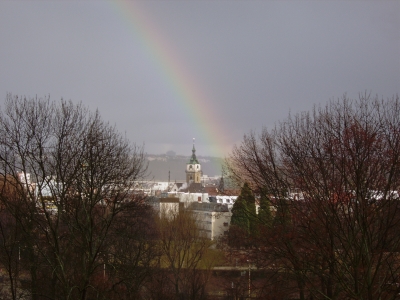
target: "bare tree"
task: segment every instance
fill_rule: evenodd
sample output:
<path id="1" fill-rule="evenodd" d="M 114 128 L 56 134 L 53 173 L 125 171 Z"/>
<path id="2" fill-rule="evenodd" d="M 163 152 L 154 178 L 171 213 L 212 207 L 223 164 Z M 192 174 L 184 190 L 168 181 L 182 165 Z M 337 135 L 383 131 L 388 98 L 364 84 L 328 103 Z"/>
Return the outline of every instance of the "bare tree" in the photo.
<path id="1" fill-rule="evenodd" d="M 17 287 L 19 278 L 19 272 L 21 268 L 21 247 L 20 240 L 22 243 L 22 234 L 21 230 L 12 214 L 7 209 L 4 205 L 0 205 L 0 240 L 1 244 L 0 249 L 0 262 L 7 275 L 7 280 L 9 283 L 9 290 L 2 290 L 2 296 L 5 297 L 11 294 L 11 299 L 17 299 L 19 295 Z M 1 186 L 0 192 L 2 199 L 6 198 L 11 200 L 17 201 L 17 192 L 15 188 L 15 184 L 10 184 L 7 182 L 13 179 L 2 177 L 0 182 Z"/>
<path id="2" fill-rule="evenodd" d="M 160 267 L 166 268 L 174 291 L 174 299 L 205 299 L 206 295 L 205 288 L 211 274 L 211 270 L 216 262 L 216 257 L 210 254 L 210 247 L 213 243 L 201 231 L 195 216 L 190 211 L 184 210 L 178 211 L 173 210 L 162 213 L 159 224 L 161 256 Z"/>
<path id="3" fill-rule="evenodd" d="M 158 260 L 160 256 L 160 252 L 157 246 L 157 231 L 154 213 L 152 209 L 143 203 L 139 205 L 136 201 L 131 202 L 124 204 L 130 206 L 125 209 L 123 213 L 119 214 L 111 229 L 112 235 L 106 240 L 108 252 L 102 254 L 103 258 L 103 269 L 100 270 L 100 282 L 102 282 L 107 295 L 106 299 L 139 299 L 146 298 L 147 293 L 144 287 L 152 277 L 158 274 Z"/>
<path id="4" fill-rule="evenodd" d="M 27 99 L 8 95 L 4 111 L 0 116 L 1 137 L 0 148 L 0 170 L 7 183 L 16 186 L 18 202 L 6 197 L 2 197 L 2 203 L 8 210 L 22 229 L 29 268 L 32 298 L 37 299 L 42 296 L 52 299 L 87 299 L 100 292 L 93 279 L 104 264 L 104 253 L 112 253 L 113 249 L 107 241 L 111 236 L 114 223 L 118 221 L 118 217 L 133 206 L 127 202 L 139 203 L 138 197 L 131 197 L 134 191 L 135 180 L 143 176 L 146 168 L 144 162 L 143 149 L 132 144 L 120 135 L 115 128 L 102 120 L 98 112 L 92 113 L 80 104 L 76 105 L 68 101 L 52 102 L 48 99 Z M 25 210 L 23 214 L 16 214 L 21 209 Z"/>
<path id="5" fill-rule="evenodd" d="M 288 202 L 288 211 L 291 221 L 286 227 L 288 233 L 276 237 L 274 244 L 264 249 L 266 255 L 278 257 L 281 266 L 291 267 L 297 278 L 300 296 L 303 300 L 307 293 L 317 298 L 330 299 L 394 299 L 399 292 L 399 258 L 397 254 L 400 243 L 400 237 L 394 233 L 399 229 L 400 139 L 400 104 L 398 96 L 387 100 L 373 99 L 364 93 L 358 100 L 351 100 L 344 96 L 341 100 L 329 102 L 326 107 L 316 108 L 311 112 L 291 116 L 271 131 L 264 129 L 259 137 L 254 132 L 245 137 L 243 143 L 234 149 L 229 161 L 230 174 L 237 180 L 250 182 L 254 188 L 267 190 L 275 205 L 282 206 L 282 201 Z"/>

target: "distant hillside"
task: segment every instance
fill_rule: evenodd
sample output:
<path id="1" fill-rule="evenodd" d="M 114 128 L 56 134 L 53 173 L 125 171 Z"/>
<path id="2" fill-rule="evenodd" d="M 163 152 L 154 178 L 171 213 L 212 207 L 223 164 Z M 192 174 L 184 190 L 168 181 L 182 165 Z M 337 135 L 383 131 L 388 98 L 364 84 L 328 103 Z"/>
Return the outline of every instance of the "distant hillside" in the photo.
<path id="1" fill-rule="evenodd" d="M 148 155 L 147 157 L 149 165 L 148 168 L 148 172 L 149 174 L 148 179 L 152 179 L 158 181 L 168 181 L 168 173 L 170 170 L 170 181 L 184 181 L 186 177 L 185 176 L 186 165 L 189 161 L 190 157 L 188 156 L 178 156 L 156 155 Z M 223 159 L 219 158 L 209 157 L 205 157 L 197 156 L 198 159 L 202 167 L 203 173 L 204 175 L 208 175 L 210 177 L 217 176 L 221 176 L 221 171 L 222 167 Z"/>

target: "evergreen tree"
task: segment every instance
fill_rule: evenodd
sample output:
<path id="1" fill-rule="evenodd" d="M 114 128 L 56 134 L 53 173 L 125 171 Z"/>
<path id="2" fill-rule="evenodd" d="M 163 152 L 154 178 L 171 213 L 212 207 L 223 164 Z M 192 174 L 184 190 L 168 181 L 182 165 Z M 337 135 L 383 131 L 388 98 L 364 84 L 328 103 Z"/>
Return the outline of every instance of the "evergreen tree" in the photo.
<path id="1" fill-rule="evenodd" d="M 273 218 L 271 212 L 271 207 L 270 209 L 271 204 L 268 195 L 267 191 L 263 189 L 261 192 L 260 199 L 260 205 L 258 213 L 258 220 L 260 225 L 262 226 L 271 227 L 273 222 Z"/>
<path id="2" fill-rule="evenodd" d="M 245 200 L 239 196 L 235 202 L 232 208 L 231 226 L 235 226 L 239 228 L 247 234 L 249 234 L 250 226 L 247 210 L 248 210 L 247 205 Z"/>
<path id="3" fill-rule="evenodd" d="M 236 225 L 247 233 L 252 235 L 256 233 L 257 229 L 257 219 L 255 203 L 255 198 L 247 182 L 243 186 L 240 194 L 235 202 L 233 206 L 232 211 L 231 225 Z"/>

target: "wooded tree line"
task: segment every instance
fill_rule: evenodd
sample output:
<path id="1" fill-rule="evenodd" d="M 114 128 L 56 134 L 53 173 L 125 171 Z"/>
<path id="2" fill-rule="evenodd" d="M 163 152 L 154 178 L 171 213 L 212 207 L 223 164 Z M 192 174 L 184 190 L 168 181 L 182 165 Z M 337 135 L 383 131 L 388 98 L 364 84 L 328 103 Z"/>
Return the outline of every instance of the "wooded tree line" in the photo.
<path id="1" fill-rule="evenodd" d="M 143 195 L 136 192 L 135 181 L 145 176 L 146 168 L 143 149 L 131 143 L 118 133 L 114 127 L 102 120 L 98 112 L 91 112 L 80 104 L 76 105 L 69 101 L 52 102 L 48 99 L 29 99 L 8 95 L 0 117 L 0 264 L 2 279 L 0 298 L 26 299 L 203 299 L 210 266 L 206 264 L 208 245 L 189 216 L 182 214 L 160 219 L 146 203 Z"/>
<path id="2" fill-rule="evenodd" d="M 237 223 L 233 215 L 229 241 L 233 247 L 247 248 L 249 256 L 258 267 L 269 271 L 269 284 L 276 278 L 275 287 L 265 285 L 263 294 L 266 299 L 275 297 L 269 292 L 278 286 L 282 296 L 295 295 L 302 299 L 397 299 L 400 289 L 400 200 L 399 196 L 400 172 L 400 102 L 398 96 L 385 100 L 365 94 L 354 101 L 345 96 L 339 100 L 329 102 L 326 106 L 316 107 L 311 111 L 290 116 L 271 130 L 264 128 L 260 134 L 253 132 L 245 136 L 241 144 L 235 147 L 227 162 L 227 167 L 232 178 L 252 190 L 262 200 L 260 204 L 265 207 L 265 198 L 270 203 L 273 220 L 269 214 L 255 215 L 249 209 L 241 210 Z M 249 230 L 251 222 L 258 222 L 257 229 Z M 236 239 L 244 230 L 246 238 Z M 240 196 L 234 206 L 241 204 Z M 285 287 L 292 290 L 284 292 Z"/>

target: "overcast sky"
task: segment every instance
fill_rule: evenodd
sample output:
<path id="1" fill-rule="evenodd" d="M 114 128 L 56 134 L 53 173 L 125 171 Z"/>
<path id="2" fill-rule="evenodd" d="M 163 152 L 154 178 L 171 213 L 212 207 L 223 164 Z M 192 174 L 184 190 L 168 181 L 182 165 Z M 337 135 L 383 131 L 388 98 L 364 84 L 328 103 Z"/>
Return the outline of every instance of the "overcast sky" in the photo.
<path id="1" fill-rule="evenodd" d="M 83 103 L 92 110 L 99 109 L 103 118 L 113 124 L 132 141 L 145 147 L 147 153 L 160 154 L 170 150 L 187 155 L 191 154 L 192 138 L 196 138 L 197 155 L 227 156 L 232 145 L 241 141 L 244 134 L 252 130 L 260 131 L 264 125 L 270 128 L 291 113 L 310 110 L 314 104 L 324 104 L 330 99 L 337 99 L 345 93 L 352 98 L 365 91 L 387 98 L 399 92 L 400 82 L 400 1 L 142 1 L 138 2 L 108 1 L 13 1 L 1 0 L 0 5 L 0 98 L 2 107 L 7 93 L 31 97 L 50 95 L 52 100 L 64 99 Z"/>

